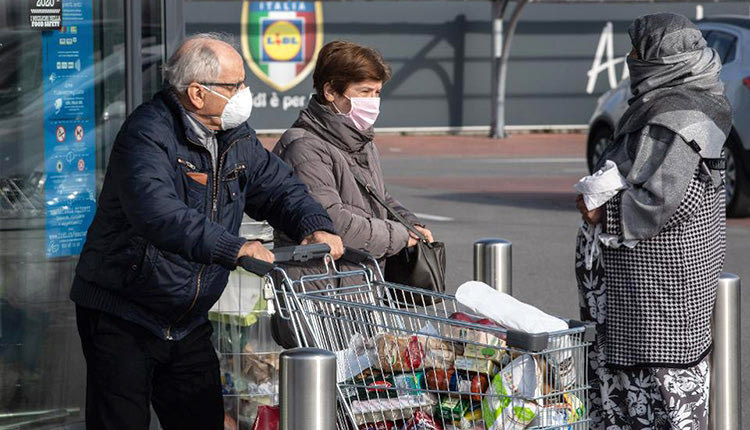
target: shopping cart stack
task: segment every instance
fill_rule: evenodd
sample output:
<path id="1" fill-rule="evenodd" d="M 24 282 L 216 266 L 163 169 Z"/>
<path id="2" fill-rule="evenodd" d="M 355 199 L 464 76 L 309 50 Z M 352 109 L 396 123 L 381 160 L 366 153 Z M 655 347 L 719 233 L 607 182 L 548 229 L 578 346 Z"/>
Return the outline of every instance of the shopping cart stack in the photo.
<path id="1" fill-rule="evenodd" d="M 588 429 L 586 357 L 593 334 L 593 327 L 570 321 L 568 330 L 533 334 L 506 329 L 489 320 L 463 312 L 454 296 L 386 282 L 376 262 L 351 251 L 346 259 L 361 264 L 361 270 L 340 272 L 330 257 L 326 259 L 327 273 L 294 280 L 286 277 L 274 287 L 281 316 L 292 321 L 301 345 L 323 348 L 336 353 L 338 366 L 339 428 L 402 430 L 433 429 L 454 430 Z"/>

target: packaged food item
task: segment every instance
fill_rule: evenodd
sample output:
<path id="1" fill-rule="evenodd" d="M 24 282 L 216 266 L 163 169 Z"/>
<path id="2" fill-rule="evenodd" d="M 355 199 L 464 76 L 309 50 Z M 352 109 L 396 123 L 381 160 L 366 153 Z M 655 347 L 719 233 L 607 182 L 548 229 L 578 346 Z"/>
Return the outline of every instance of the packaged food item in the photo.
<path id="1" fill-rule="evenodd" d="M 436 416 L 442 419 L 446 422 L 458 422 L 471 410 L 472 404 L 470 401 L 459 398 L 449 397 L 443 399 L 438 406 Z"/>
<path id="2" fill-rule="evenodd" d="M 438 368 L 428 369 L 425 373 L 425 381 L 428 388 L 432 390 L 449 391 L 449 383 L 450 379 L 455 371 L 456 370 L 452 368 L 448 369 Z"/>
<path id="3" fill-rule="evenodd" d="M 452 366 L 456 356 L 463 353 L 463 344 L 457 344 L 449 342 L 446 342 L 438 338 L 420 336 L 423 340 L 425 354 L 424 357 L 424 368 L 447 368 Z"/>
<path id="4" fill-rule="evenodd" d="M 397 430 L 397 426 L 395 422 L 391 421 L 381 421 L 376 423 L 369 423 L 363 424 L 358 427 L 359 430 Z"/>
<path id="5" fill-rule="evenodd" d="M 342 389 L 346 396 L 354 400 L 363 400 L 381 398 L 389 398 L 409 396 L 419 396 L 426 388 L 425 373 L 422 371 L 410 372 L 401 374 L 389 375 L 374 369 L 368 369 L 343 384 Z"/>
<path id="6" fill-rule="evenodd" d="M 505 430 L 521 428 L 522 423 L 529 424 L 536 415 L 536 404 L 528 402 L 520 404 L 516 402 L 519 398 L 536 398 L 541 394 L 539 369 L 536 360 L 531 355 L 522 355 L 514 360 L 493 377 L 482 403 L 483 413 L 485 421 L 491 430 Z M 494 423 L 494 427 L 490 427 L 490 423 Z M 499 421 L 500 425 L 511 427 L 497 426 Z"/>
<path id="7" fill-rule="evenodd" d="M 489 377 L 494 376 L 497 372 L 497 364 L 493 361 L 480 358 L 474 358 L 462 356 L 463 357 L 457 357 L 454 363 L 455 368 L 463 371 L 482 374 Z"/>
<path id="8" fill-rule="evenodd" d="M 482 393 L 485 392 L 489 384 L 489 379 L 487 375 L 479 374 L 470 374 L 458 371 L 453 368 L 448 369 L 430 369 L 426 372 L 425 377 L 428 389 L 443 391 L 451 391 L 447 395 L 450 397 L 458 397 L 477 401 L 481 401 Z"/>
<path id="9" fill-rule="evenodd" d="M 455 354 L 452 344 L 436 338 L 422 335 L 398 336 L 388 333 L 382 333 L 375 336 L 375 345 L 377 353 L 377 368 L 383 371 L 391 373 L 399 373 L 433 367 L 450 367 L 455 359 Z"/>
<path id="10" fill-rule="evenodd" d="M 360 378 L 355 382 L 357 386 L 356 393 L 357 399 L 361 400 L 365 399 L 386 398 L 397 397 L 397 392 L 395 388 L 394 381 L 391 376 L 384 376 L 379 372 L 367 376 L 363 376 Z"/>
<path id="11" fill-rule="evenodd" d="M 393 384 L 397 392 L 399 397 L 408 396 L 419 396 L 426 387 L 425 372 L 421 371 L 416 372 L 409 372 L 393 376 Z"/>
<path id="12" fill-rule="evenodd" d="M 567 393 L 563 395 L 563 402 L 540 407 L 536 418 L 532 421 L 531 426 L 548 427 L 564 426 L 567 424 L 574 424 L 584 419 L 586 411 L 582 402 L 574 395 Z M 574 426 L 560 427 L 563 430 L 572 430 Z"/>
<path id="13" fill-rule="evenodd" d="M 575 386 L 577 379 L 576 369 L 571 349 L 574 341 L 568 334 L 563 336 L 551 336 L 549 342 L 549 349 L 557 350 L 549 353 L 545 364 L 550 370 L 551 381 L 546 381 L 554 391 L 566 391 L 571 389 Z"/>
<path id="14" fill-rule="evenodd" d="M 243 349 L 243 353 L 241 357 L 241 366 L 242 374 L 246 376 L 252 382 L 258 384 L 262 384 L 271 380 L 276 375 L 279 361 L 279 353 L 255 353 L 250 343 L 246 343 Z"/>
<path id="15" fill-rule="evenodd" d="M 497 348 L 472 344 L 466 345 L 463 354 L 464 357 L 471 358 L 491 360 L 499 367 L 503 367 L 510 362 L 509 355 L 504 348 L 505 346 L 503 341 Z"/>
<path id="16" fill-rule="evenodd" d="M 536 403 L 516 398 L 510 399 L 506 407 L 492 411 L 487 407 L 488 403 L 483 403 L 482 410 L 486 426 L 490 430 L 522 430 L 529 426 L 535 418 L 537 414 L 538 407 Z"/>
<path id="17" fill-rule="evenodd" d="M 405 424 L 404 430 L 443 430 L 442 425 L 437 421 L 432 418 L 429 414 L 422 410 L 415 411 L 413 417 Z"/>
<path id="18" fill-rule="evenodd" d="M 504 333 L 492 332 L 486 331 L 476 328 L 464 327 L 463 326 L 445 324 L 446 329 L 444 334 L 448 337 L 458 339 L 464 342 L 471 343 L 480 343 L 486 345 L 497 345 L 504 344 Z M 454 320 L 472 323 L 482 325 L 489 327 L 502 327 L 492 320 L 461 312 L 455 312 L 449 318 Z"/>
<path id="19" fill-rule="evenodd" d="M 435 399 L 431 396 L 425 394 L 423 395 L 384 399 L 356 400 L 351 402 L 351 408 L 359 425 L 366 423 L 375 423 L 381 421 L 393 421 L 406 420 L 412 417 L 414 411 L 418 409 L 431 412 L 436 403 Z"/>
<path id="20" fill-rule="evenodd" d="M 462 424 L 464 422 L 468 422 L 472 424 L 480 421 L 483 420 L 483 413 L 481 407 L 477 407 L 465 414 L 462 420 Z"/>

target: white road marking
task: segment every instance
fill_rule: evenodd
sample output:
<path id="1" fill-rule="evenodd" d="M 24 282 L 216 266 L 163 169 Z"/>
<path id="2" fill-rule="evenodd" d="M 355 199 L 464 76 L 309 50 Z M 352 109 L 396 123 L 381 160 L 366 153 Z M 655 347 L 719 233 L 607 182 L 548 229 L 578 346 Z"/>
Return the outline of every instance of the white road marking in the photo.
<path id="1" fill-rule="evenodd" d="M 447 217 L 436 215 L 417 213 L 413 214 L 423 220 L 441 222 L 450 222 L 455 221 L 454 218 Z"/>
<path id="2" fill-rule="evenodd" d="M 532 164 L 546 164 L 569 163 L 584 163 L 586 158 L 496 158 L 494 159 L 466 159 L 462 161 L 497 164 L 515 164 L 519 163 Z"/>

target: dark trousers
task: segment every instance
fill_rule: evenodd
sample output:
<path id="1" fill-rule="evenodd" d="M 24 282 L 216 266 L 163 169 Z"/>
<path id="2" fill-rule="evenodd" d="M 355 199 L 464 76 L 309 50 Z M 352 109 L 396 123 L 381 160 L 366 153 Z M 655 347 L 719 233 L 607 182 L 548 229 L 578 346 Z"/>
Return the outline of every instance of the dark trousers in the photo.
<path id="1" fill-rule="evenodd" d="M 109 314 L 77 306 L 77 323 L 87 367 L 86 420 L 88 430 L 107 429 L 148 429 L 150 424 L 150 405 L 152 405 L 164 430 L 179 429 L 223 429 L 224 414 L 218 358 L 211 342 L 212 326 L 208 323 L 196 329 L 181 341 L 169 341 L 158 338 L 144 328 Z"/>

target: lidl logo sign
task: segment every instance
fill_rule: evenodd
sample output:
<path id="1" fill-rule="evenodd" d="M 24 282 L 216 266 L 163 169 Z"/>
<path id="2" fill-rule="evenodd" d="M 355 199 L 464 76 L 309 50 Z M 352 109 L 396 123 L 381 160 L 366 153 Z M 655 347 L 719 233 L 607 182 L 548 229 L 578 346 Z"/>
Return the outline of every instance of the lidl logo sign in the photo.
<path id="1" fill-rule="evenodd" d="M 263 37 L 262 41 L 261 62 L 266 64 L 274 62 L 288 62 L 301 63 L 304 58 L 303 33 L 304 33 L 304 20 L 300 19 L 292 19 L 282 20 L 263 18 L 261 22 L 262 33 Z"/>
<path id="2" fill-rule="evenodd" d="M 297 85 L 314 69 L 315 62 L 323 41 L 322 2 L 268 1 L 252 1 L 244 0 L 242 10 L 241 38 L 243 54 L 252 72 L 268 85 L 279 91 L 286 91 Z"/>

